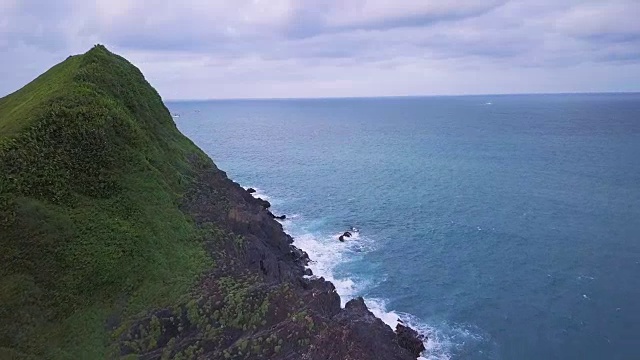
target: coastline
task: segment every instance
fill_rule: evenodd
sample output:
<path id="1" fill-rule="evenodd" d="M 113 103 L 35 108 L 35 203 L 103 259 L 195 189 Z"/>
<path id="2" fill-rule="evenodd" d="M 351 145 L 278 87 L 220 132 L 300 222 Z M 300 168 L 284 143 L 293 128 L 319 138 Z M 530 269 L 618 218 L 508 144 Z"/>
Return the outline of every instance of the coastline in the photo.
<path id="1" fill-rule="evenodd" d="M 367 360 L 371 359 L 400 360 L 418 359 L 425 349 L 422 336 L 410 327 L 400 324 L 394 329 L 373 314 L 361 297 L 351 299 L 343 305 L 334 285 L 322 277 L 310 277 L 308 254 L 294 245 L 294 239 L 285 232 L 281 223 L 275 220 L 269 210 L 269 202 L 255 197 L 237 183 L 233 181 L 209 159 L 204 163 L 199 159 L 192 159 L 192 165 L 198 173 L 180 208 L 183 212 L 194 219 L 195 225 L 203 231 L 203 242 L 215 265 L 202 276 L 192 294 L 192 300 L 178 306 L 157 310 L 130 324 L 120 337 L 120 357 L 136 354 L 148 358 L 156 358 L 165 353 L 176 354 L 175 344 L 180 344 L 183 353 L 193 346 L 207 358 L 246 359 L 280 359 L 303 358 L 316 360 L 337 359 Z M 140 351 L 139 341 L 153 331 L 154 327 L 164 329 L 152 346 Z"/>
<path id="2" fill-rule="evenodd" d="M 83 54 L 69 58 L 9 97 L 2 104 L 22 104 L 45 91 L 40 107 L 12 113 L 15 107 L 0 108 L 11 113 L 16 137 L 4 137 L 0 149 L 0 163 L 3 167 L 0 213 L 7 215 L 0 225 L 5 247 L 2 287 L 2 319 L 5 326 L 0 331 L 0 358 L 42 358 L 212 359 L 415 360 L 425 348 L 417 331 L 399 324 L 394 330 L 372 314 L 361 297 L 348 301 L 344 307 L 334 285 L 323 278 L 308 278 L 309 255 L 293 245 L 293 239 L 274 218 L 268 201 L 256 199 L 215 165 L 211 158 L 178 130 L 161 98 L 135 66 L 100 45 Z M 62 94 L 49 90 L 63 83 Z"/>
<path id="3" fill-rule="evenodd" d="M 365 253 L 369 250 L 360 249 L 363 247 L 368 248 L 374 244 L 361 245 L 360 241 L 367 241 L 368 239 L 361 238 L 360 233 L 355 233 L 347 243 L 337 243 L 337 238 L 341 233 L 335 233 L 331 240 L 336 240 L 335 244 L 320 243 L 320 240 L 315 238 L 314 234 L 307 233 L 298 235 L 294 226 L 295 222 L 300 219 L 301 215 L 294 212 L 292 215 L 286 214 L 286 219 L 279 221 L 285 233 L 293 239 L 292 245 L 309 254 L 309 260 L 305 267 L 313 272 L 312 276 L 304 275 L 308 279 L 325 279 L 333 285 L 340 298 L 341 306 L 345 307 L 349 301 L 362 297 L 357 295 L 367 285 L 359 284 L 348 278 L 338 278 L 333 272 L 335 265 L 344 260 L 344 252 L 349 250 L 345 245 L 357 244 L 359 250 Z M 431 331 L 427 329 L 426 325 L 416 323 L 417 319 L 411 314 L 400 314 L 393 310 L 387 310 L 386 299 L 376 299 L 362 298 L 368 310 L 390 328 L 395 331 L 397 325 L 406 325 L 417 331 L 422 339 L 425 349 L 417 359 L 421 360 L 434 359 L 449 359 L 448 354 L 444 354 L 443 349 L 438 348 L 438 354 L 434 356 L 430 351 L 442 345 L 433 343 L 431 337 Z M 241 185 L 245 190 L 252 189 L 251 195 L 256 199 L 269 201 L 275 210 L 281 200 L 272 196 L 264 191 L 261 186 L 252 185 Z M 319 248 L 323 248 L 323 252 L 327 252 L 326 248 L 328 245 L 343 246 L 339 249 L 330 251 L 333 257 L 339 258 L 327 264 L 326 254 L 320 254 L 316 252 Z M 315 252 L 304 246 L 312 244 Z"/>
<path id="4" fill-rule="evenodd" d="M 245 237 L 245 247 L 239 257 L 244 257 L 246 268 L 261 271 L 267 283 L 288 282 L 293 285 L 293 289 L 304 301 L 306 312 L 317 312 L 318 318 L 311 316 L 315 322 L 324 323 L 328 326 L 332 327 L 344 336 L 352 337 L 352 345 L 359 342 L 363 344 L 363 349 L 356 349 L 357 357 L 345 344 L 337 345 L 333 350 L 335 354 L 312 354 L 314 358 L 332 358 L 339 356 L 346 358 L 376 358 L 393 359 L 418 358 L 423 350 L 423 340 L 417 332 L 402 325 L 393 328 L 374 315 L 361 297 L 353 298 L 341 306 L 341 299 L 334 285 L 320 274 L 316 277 L 309 277 L 308 263 L 312 260 L 306 252 L 294 245 L 294 239 L 286 233 L 281 223 L 270 216 L 270 204 L 249 193 L 246 189 L 227 177 L 226 173 L 218 169 L 212 164 L 212 168 L 204 168 L 195 190 L 205 197 L 191 197 L 192 203 L 190 212 L 195 215 L 196 223 L 209 221 L 216 211 L 206 211 L 208 201 L 206 191 L 221 190 L 228 192 L 230 208 L 227 215 L 227 223 L 232 231 Z M 320 342 L 330 340 L 331 336 L 310 333 L 311 336 L 316 336 Z"/>

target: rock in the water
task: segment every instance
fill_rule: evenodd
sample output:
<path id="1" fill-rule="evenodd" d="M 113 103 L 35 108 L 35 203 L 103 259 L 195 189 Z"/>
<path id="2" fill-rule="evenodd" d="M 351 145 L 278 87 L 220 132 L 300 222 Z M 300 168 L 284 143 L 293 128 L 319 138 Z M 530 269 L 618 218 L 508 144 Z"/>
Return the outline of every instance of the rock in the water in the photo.
<path id="1" fill-rule="evenodd" d="M 352 235 L 352 233 L 348 231 L 346 232 L 341 236 L 347 237 L 351 237 Z"/>
<path id="2" fill-rule="evenodd" d="M 284 220 L 286 219 L 286 215 L 282 215 L 278 216 L 274 215 L 271 211 L 268 211 L 269 216 L 272 218 L 280 220 Z"/>
<path id="3" fill-rule="evenodd" d="M 396 328 L 396 332 L 398 340 L 399 345 L 404 348 L 411 352 L 411 354 L 417 357 L 425 350 L 424 341 L 425 340 L 418 332 L 411 328 L 403 325 L 399 323 Z"/>
<path id="4" fill-rule="evenodd" d="M 313 275 L 313 273 L 311 269 L 307 268 L 305 268 L 304 273 L 304 275 L 311 276 Z"/>
<path id="5" fill-rule="evenodd" d="M 344 242 L 344 236 L 342 235 L 338 237 L 339 241 Z"/>
<path id="6" fill-rule="evenodd" d="M 245 190 L 247 191 L 247 192 L 251 194 L 255 193 L 257 191 L 253 188 L 249 188 Z"/>

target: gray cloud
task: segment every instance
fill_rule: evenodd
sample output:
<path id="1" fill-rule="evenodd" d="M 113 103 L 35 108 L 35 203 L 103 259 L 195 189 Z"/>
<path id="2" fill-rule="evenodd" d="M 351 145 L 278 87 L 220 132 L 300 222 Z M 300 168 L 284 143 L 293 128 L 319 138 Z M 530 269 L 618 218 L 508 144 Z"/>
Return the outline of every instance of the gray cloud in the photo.
<path id="1" fill-rule="evenodd" d="M 640 3 L 634 0 L 597 1 L 593 0 L 519 0 L 461 1 L 409 0 L 400 2 L 388 0 L 245 0 L 223 1 L 191 0 L 187 1 L 71 0 L 0 0 L 0 42 L 3 82 L 0 86 L 0 95 L 12 91 L 70 53 L 83 52 L 93 44 L 100 42 L 131 59 L 144 71 L 165 97 L 174 98 L 404 95 L 465 93 L 640 90 Z"/>
<path id="2" fill-rule="evenodd" d="M 10 1 L 4 1 L 0 7 L 2 14 L 0 18 L 1 29 L 3 30 L 0 34 L 0 49 L 6 50 L 10 48 L 22 44 L 45 48 L 49 50 L 62 49 L 67 45 L 64 26 L 63 22 L 66 14 L 70 9 L 70 4 L 66 3 L 56 4 L 48 2 L 44 3 L 39 1 L 32 0 L 18 1 Z"/>
<path id="3" fill-rule="evenodd" d="M 460 19 L 483 14 L 505 3 L 507 0 L 489 0 L 482 2 L 471 0 L 462 0 L 455 2 L 410 0 L 401 2 L 390 0 L 354 0 L 342 2 L 330 1 L 307 2 L 306 6 L 298 7 L 289 27 L 295 30 L 288 33 L 289 35 L 305 37 L 325 32 L 337 32 L 351 30 L 374 29 L 389 29 L 401 27 L 414 27 L 425 26 L 439 22 Z M 302 31 L 294 31 L 300 28 Z"/>

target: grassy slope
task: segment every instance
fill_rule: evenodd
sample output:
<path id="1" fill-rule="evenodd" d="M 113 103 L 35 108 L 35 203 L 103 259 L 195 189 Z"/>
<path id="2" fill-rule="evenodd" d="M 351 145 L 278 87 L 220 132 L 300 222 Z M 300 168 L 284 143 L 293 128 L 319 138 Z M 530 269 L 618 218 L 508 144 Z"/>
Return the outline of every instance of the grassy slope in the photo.
<path id="1" fill-rule="evenodd" d="M 20 90 L 0 100 L 0 285 L 0 356 L 26 354 L 50 358 L 105 358 L 108 354 L 109 331 L 105 324 L 108 319 L 123 319 L 144 309 L 172 304 L 179 301 L 208 262 L 194 225 L 177 207 L 192 174 L 185 158 L 192 153 L 203 161 L 209 161 L 191 142 L 179 133 L 159 96 L 135 66 L 99 45 L 85 54 L 68 58 Z"/>

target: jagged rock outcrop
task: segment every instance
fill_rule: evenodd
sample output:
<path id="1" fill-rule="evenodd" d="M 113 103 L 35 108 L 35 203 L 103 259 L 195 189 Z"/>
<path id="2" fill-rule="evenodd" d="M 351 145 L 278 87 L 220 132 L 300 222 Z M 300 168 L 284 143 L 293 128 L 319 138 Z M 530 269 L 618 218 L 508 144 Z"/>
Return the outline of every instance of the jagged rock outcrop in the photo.
<path id="1" fill-rule="evenodd" d="M 243 325 L 247 330 L 217 328 L 228 341 L 224 343 L 210 343 L 205 346 L 204 359 L 228 355 L 235 358 L 238 341 L 245 341 L 255 349 L 248 358 L 291 359 L 415 359 L 417 346 L 410 339 L 422 343 L 417 334 L 403 330 L 400 336 L 369 311 L 361 298 L 350 301 L 344 308 L 340 308 L 340 299 L 333 285 L 322 278 L 305 279 L 305 266 L 309 260 L 308 255 L 291 244 L 292 240 L 262 206 L 261 201 L 246 194 L 239 185 L 228 179 L 223 172 L 212 167 L 203 170 L 193 189 L 185 198 L 183 209 L 193 215 L 199 225 L 204 226 L 213 220 L 222 221 L 218 226 L 246 238 L 241 248 L 227 244 L 224 258 L 237 260 L 236 265 L 227 264 L 217 271 L 213 271 L 204 278 L 199 291 L 201 302 L 197 306 L 201 314 L 223 314 L 230 304 L 226 304 L 224 291 L 216 279 L 227 277 L 239 278 L 255 276 L 242 285 L 267 309 L 262 315 L 264 320 Z M 228 205 L 216 205 L 211 197 L 215 190 L 225 192 L 230 200 Z M 224 324 L 227 320 L 204 316 L 199 320 L 215 329 L 215 325 Z M 202 338 L 201 332 L 195 331 L 186 337 Z M 265 338 L 274 341 L 265 343 Z M 281 345 L 273 345 L 277 341 Z"/>
<path id="2" fill-rule="evenodd" d="M 287 218 L 285 214 L 277 216 L 270 212 L 269 211 L 269 215 L 273 218 L 279 220 L 285 220 Z"/>
<path id="3" fill-rule="evenodd" d="M 397 324 L 396 328 L 396 332 L 398 337 L 398 341 L 400 346 L 410 351 L 413 355 L 417 357 L 424 351 L 425 351 L 424 340 L 417 331 L 407 326 L 401 324 Z"/>
<path id="4" fill-rule="evenodd" d="M 266 200 L 259 198 L 254 199 L 257 200 L 264 209 L 269 209 L 271 206 L 270 202 Z"/>

